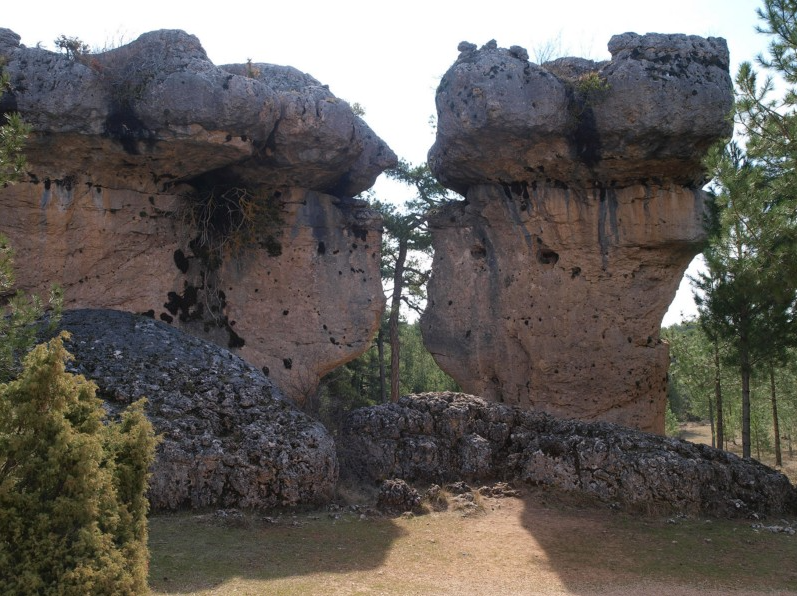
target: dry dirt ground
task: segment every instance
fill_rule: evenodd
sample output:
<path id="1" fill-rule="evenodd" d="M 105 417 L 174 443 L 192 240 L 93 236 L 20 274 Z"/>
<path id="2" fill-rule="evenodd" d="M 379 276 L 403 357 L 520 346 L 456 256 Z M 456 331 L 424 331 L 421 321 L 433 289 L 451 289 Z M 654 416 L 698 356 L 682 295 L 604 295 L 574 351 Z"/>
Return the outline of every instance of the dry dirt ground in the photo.
<path id="1" fill-rule="evenodd" d="M 564 594 L 571 595 L 718 595 L 797 594 L 797 537 L 753 530 L 750 520 L 726 521 L 660 516 L 637 516 L 529 487 L 517 498 L 482 498 L 480 511 L 468 514 L 452 506 L 446 511 L 408 517 L 382 518 L 356 512 L 312 512 L 232 519 L 215 513 L 154 516 L 151 521 L 151 585 L 155 594 L 250 595 L 498 595 Z"/>

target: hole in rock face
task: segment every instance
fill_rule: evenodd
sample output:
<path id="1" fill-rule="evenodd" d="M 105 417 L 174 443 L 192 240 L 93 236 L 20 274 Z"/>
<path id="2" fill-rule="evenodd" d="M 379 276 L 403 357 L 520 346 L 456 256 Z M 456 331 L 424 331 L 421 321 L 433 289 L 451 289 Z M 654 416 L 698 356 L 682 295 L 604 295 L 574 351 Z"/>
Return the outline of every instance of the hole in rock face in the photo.
<path id="1" fill-rule="evenodd" d="M 470 253 L 472 257 L 478 259 L 482 259 L 486 258 L 486 251 L 485 247 L 480 244 L 475 244 L 470 248 Z"/>
<path id="2" fill-rule="evenodd" d="M 178 249 L 174 252 L 173 256 L 175 264 L 180 271 L 184 274 L 188 272 L 189 267 L 190 263 L 184 252 L 180 249 Z"/>
<path id="3" fill-rule="evenodd" d="M 540 264 L 547 265 L 555 265 L 559 259 L 559 255 L 554 251 L 548 248 L 544 247 L 538 251 L 537 259 Z"/>

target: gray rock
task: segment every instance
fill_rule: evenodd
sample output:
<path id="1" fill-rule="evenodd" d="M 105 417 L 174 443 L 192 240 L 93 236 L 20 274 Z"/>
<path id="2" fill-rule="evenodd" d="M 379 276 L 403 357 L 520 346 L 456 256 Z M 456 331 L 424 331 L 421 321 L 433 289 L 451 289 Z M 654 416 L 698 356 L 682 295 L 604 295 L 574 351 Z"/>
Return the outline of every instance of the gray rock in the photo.
<path id="1" fill-rule="evenodd" d="M 226 65 L 221 68 L 238 75 L 248 75 L 276 90 L 279 99 L 280 117 L 269 141 L 269 151 L 259 159 L 234 168 L 236 174 L 245 178 L 286 181 L 289 185 L 306 186 L 313 188 L 325 188 L 327 192 L 339 196 L 352 196 L 371 186 L 382 171 L 396 164 L 396 156 L 351 109 L 348 103 L 335 97 L 327 86 L 295 68 L 259 63 Z M 340 171 L 348 172 L 342 177 Z"/>
<path id="2" fill-rule="evenodd" d="M 453 480 L 483 481 L 497 479 L 549 487 L 593 497 L 600 501 L 643 510 L 668 510 L 730 517 L 797 512 L 797 492 L 785 476 L 756 461 L 742 459 L 730 453 L 676 439 L 653 435 L 609 424 L 571 421 L 487 402 L 477 397 L 452 393 L 406 395 L 397 403 L 356 410 L 348 415 L 338 444 L 343 474 L 368 481 L 395 476 L 411 481 L 442 483 Z M 474 436 L 480 437 L 478 451 L 472 448 Z M 425 420 L 430 424 L 418 425 L 418 420 Z"/>
<path id="3" fill-rule="evenodd" d="M 524 48 L 520 46 L 514 45 L 509 48 L 510 54 L 517 58 L 521 60 L 528 60 L 529 56 L 528 51 Z"/>
<path id="4" fill-rule="evenodd" d="M 539 67 L 528 62 L 522 48 L 499 49 L 492 40 L 479 51 L 465 50 L 441 80 L 436 97 L 438 116 L 437 139 L 429 154 L 430 167 L 443 184 L 464 195 L 472 184 L 491 182 L 539 181 L 578 182 L 602 181 L 621 185 L 654 179 L 699 186 L 703 176 L 701 161 L 706 149 L 716 140 L 730 135 L 732 126 L 728 116 L 733 105 L 732 87 L 728 69 L 728 52 L 724 39 L 679 35 L 648 34 L 644 36 L 628 33 L 610 40 L 611 62 L 596 63 L 578 58 L 561 59 Z"/>
<path id="5" fill-rule="evenodd" d="M 527 176 L 526 163 L 531 167 L 544 167 L 568 149 L 562 135 L 568 125 L 567 88 L 564 83 L 542 68 L 512 55 L 509 50 L 483 48 L 478 51 L 465 50 L 442 78 L 437 91 L 437 138 L 429 153 L 429 166 L 441 183 L 463 195 L 471 183 L 488 180 L 520 180 Z M 526 158 L 526 154 L 538 154 L 540 159 Z"/>
<path id="6" fill-rule="evenodd" d="M 61 326 L 72 335 L 66 346 L 75 358 L 68 368 L 96 382 L 108 408 L 114 413 L 141 397 L 147 397 L 146 414 L 162 437 L 152 472 L 149 497 L 155 510 L 207 507 L 267 509 L 279 506 L 326 503 L 332 496 L 338 473 L 334 442 L 323 426 L 299 412 L 261 372 L 225 350 L 185 334 L 150 318 L 114 311 L 78 310 L 65 312 Z"/>
<path id="7" fill-rule="evenodd" d="M 97 183 L 119 188 L 121 172 L 136 169 L 130 183 L 139 191 L 147 181 L 157 192 L 179 181 L 188 181 L 204 173 L 229 168 L 240 184 L 301 187 L 349 198 L 370 187 L 382 170 L 397 163 L 395 155 L 348 106 L 315 79 L 292 68 L 261 64 L 214 66 L 197 38 L 179 30 L 163 30 L 147 33 L 127 45 L 101 53 L 79 56 L 75 59 L 40 49 L 20 47 L 18 36 L 9 30 L 0 30 L 0 49 L 6 57 L 13 90 L 6 99 L 34 127 L 27 150 L 31 172 L 40 178 L 87 175 Z M 76 169 L 72 154 L 87 154 Z"/>
<path id="8" fill-rule="evenodd" d="M 408 485 L 404 480 L 398 479 L 388 479 L 381 483 L 377 499 L 377 509 L 383 512 L 388 513 L 395 514 L 414 511 L 420 506 L 421 498 L 417 490 Z"/>
<path id="9" fill-rule="evenodd" d="M 6 52 L 18 48 L 20 44 L 21 38 L 20 36 L 11 30 L 6 28 L 0 28 L 0 52 Z"/>

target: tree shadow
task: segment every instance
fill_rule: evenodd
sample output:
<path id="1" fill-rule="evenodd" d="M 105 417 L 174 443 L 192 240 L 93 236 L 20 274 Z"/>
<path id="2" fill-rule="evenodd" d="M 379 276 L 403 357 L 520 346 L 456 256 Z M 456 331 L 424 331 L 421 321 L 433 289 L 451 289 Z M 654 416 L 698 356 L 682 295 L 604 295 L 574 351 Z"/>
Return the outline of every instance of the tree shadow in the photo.
<path id="1" fill-rule="evenodd" d="M 282 515 L 277 517 L 259 517 L 252 513 L 234 520 L 220 520 L 212 514 L 201 515 L 190 513 L 153 515 L 150 519 L 150 586 L 154 594 L 182 593 L 213 589 L 236 577 L 264 581 L 320 573 L 338 573 L 374 570 L 383 564 L 394 542 L 406 533 L 390 519 L 377 518 L 361 519 L 356 513 L 334 514 L 316 512 L 311 514 Z"/>
<path id="2" fill-rule="evenodd" d="M 748 520 L 723 520 L 649 514 L 616 510 L 607 505 L 565 494 L 534 489 L 524 496 L 520 523 L 539 548 L 545 552 L 548 565 L 571 594 L 591 594 L 619 589 L 632 589 L 637 593 L 667 589 L 678 593 L 693 587 L 708 594 L 741 593 L 758 594 L 778 590 L 797 588 L 797 571 L 781 563 L 790 558 L 783 550 L 783 541 L 752 531 Z"/>

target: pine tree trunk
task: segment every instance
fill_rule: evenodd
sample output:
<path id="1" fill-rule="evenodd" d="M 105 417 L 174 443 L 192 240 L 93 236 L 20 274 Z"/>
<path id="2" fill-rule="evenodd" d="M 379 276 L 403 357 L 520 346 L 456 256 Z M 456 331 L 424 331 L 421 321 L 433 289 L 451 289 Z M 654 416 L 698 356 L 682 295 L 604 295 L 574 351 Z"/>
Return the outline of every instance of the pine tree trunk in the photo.
<path id="1" fill-rule="evenodd" d="M 777 403 L 774 371 L 774 367 L 770 364 L 770 382 L 773 422 L 773 429 L 775 445 L 775 458 L 777 466 L 782 466 L 781 439 L 780 438 L 779 425 Z"/>
<path id="2" fill-rule="evenodd" d="M 399 323 L 399 315 L 403 285 L 404 270 L 407 254 L 407 240 L 403 238 L 399 240 L 399 248 L 396 260 L 393 283 L 393 290 L 389 320 L 389 327 L 391 354 L 391 375 L 390 396 L 391 402 L 397 402 L 399 397 L 399 383 L 400 379 L 399 374 L 400 352 Z"/>
<path id="3" fill-rule="evenodd" d="M 712 447 L 716 447 L 717 443 L 716 438 L 716 433 L 714 411 L 714 404 L 713 400 L 709 397 L 708 402 L 710 425 L 712 441 Z"/>
<path id="4" fill-rule="evenodd" d="M 377 336 L 377 347 L 378 357 L 379 375 L 380 403 L 387 403 L 386 376 L 385 358 L 384 349 L 384 336 L 381 324 Z"/>
<path id="5" fill-rule="evenodd" d="M 742 437 L 742 456 L 747 459 L 751 458 L 751 440 L 750 381 L 751 371 L 749 350 L 745 340 L 740 343 L 740 361 L 742 392 L 742 427 L 741 431 Z"/>
<path id="6" fill-rule="evenodd" d="M 719 449 L 724 449 L 724 431 L 723 408 L 721 385 L 721 378 L 720 359 L 718 341 L 716 338 L 713 343 L 714 355 L 714 384 L 715 394 L 716 416 L 716 444 Z"/>

